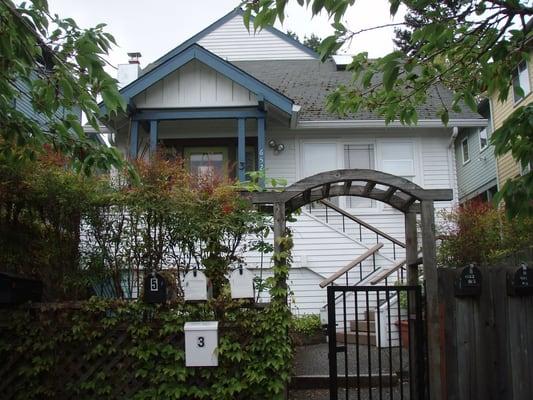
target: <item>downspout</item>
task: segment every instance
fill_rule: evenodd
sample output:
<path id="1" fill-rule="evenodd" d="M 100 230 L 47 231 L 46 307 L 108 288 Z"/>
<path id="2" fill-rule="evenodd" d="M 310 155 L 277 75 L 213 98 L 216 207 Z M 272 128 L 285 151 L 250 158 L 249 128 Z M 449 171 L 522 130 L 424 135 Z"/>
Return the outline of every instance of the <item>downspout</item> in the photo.
<path id="1" fill-rule="evenodd" d="M 452 128 L 452 134 L 450 138 L 450 140 L 448 146 L 450 148 L 452 147 L 457 137 L 459 132 L 459 128 L 456 126 Z"/>
<path id="2" fill-rule="evenodd" d="M 455 192 L 454 198 L 452 201 L 452 205 L 456 206 L 455 205 L 459 203 L 458 183 L 457 172 L 454 143 L 458 136 L 459 132 L 459 128 L 455 125 L 452 129 L 452 134 L 449 141 L 448 148 L 448 161 L 451 168 L 450 180 L 453 186 L 454 194 Z"/>

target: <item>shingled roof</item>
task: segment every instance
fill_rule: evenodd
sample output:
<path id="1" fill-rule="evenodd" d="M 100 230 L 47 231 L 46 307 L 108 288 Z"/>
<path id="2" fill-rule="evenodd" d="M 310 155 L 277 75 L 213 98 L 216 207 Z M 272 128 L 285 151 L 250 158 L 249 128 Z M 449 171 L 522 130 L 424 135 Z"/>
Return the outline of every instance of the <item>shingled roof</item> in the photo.
<path id="1" fill-rule="evenodd" d="M 365 110 L 361 110 L 355 114 L 343 116 L 330 113 L 326 110 L 325 103 L 327 95 L 333 91 L 340 85 L 349 84 L 353 73 L 344 70 L 338 71 L 335 64 L 332 60 L 323 63 L 317 60 L 262 60 L 260 61 L 234 61 L 233 64 L 293 100 L 296 104 L 301 106 L 300 117 L 301 121 L 334 120 L 380 120 L 384 118 Z M 442 108 L 442 102 L 449 106 L 452 102 L 452 92 L 441 85 L 438 89 L 434 86 L 428 93 L 426 103 L 418 107 L 418 120 L 425 120 L 440 119 L 436 112 Z M 463 104 L 461 113 L 450 111 L 450 120 L 457 119 L 483 119 L 481 115 L 472 111 Z"/>

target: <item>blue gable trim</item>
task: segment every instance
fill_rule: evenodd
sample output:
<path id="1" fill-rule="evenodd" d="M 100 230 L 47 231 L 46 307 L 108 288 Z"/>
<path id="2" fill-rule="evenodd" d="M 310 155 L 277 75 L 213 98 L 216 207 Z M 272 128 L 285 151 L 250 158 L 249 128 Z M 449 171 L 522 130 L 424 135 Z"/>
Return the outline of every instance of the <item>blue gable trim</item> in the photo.
<path id="1" fill-rule="evenodd" d="M 207 27 L 184 42 L 161 57 L 153 63 L 156 66 L 164 62 L 178 54 L 188 47 L 195 43 L 227 22 L 237 15 L 243 15 L 244 13 L 241 8 L 238 7 L 227 14 Z M 319 55 L 314 51 L 280 30 L 270 26 L 263 28 L 288 43 L 297 47 L 311 56 L 318 59 Z M 250 24 L 253 25 L 254 18 L 253 15 L 250 19 Z"/>
<path id="2" fill-rule="evenodd" d="M 292 113 L 293 101 L 287 97 L 228 62 L 205 49 L 197 44 L 194 44 L 189 47 L 178 54 L 159 65 L 125 87 L 120 91 L 127 103 L 135 96 L 192 60 L 196 59 L 259 96 L 262 96 L 265 100 L 288 114 Z"/>
<path id="3" fill-rule="evenodd" d="M 224 108 L 199 108 L 193 109 L 189 108 L 173 109 L 140 109 L 133 116 L 134 121 L 172 120 L 187 119 L 235 119 L 258 118 L 265 118 L 265 113 L 253 107 L 226 107 Z"/>

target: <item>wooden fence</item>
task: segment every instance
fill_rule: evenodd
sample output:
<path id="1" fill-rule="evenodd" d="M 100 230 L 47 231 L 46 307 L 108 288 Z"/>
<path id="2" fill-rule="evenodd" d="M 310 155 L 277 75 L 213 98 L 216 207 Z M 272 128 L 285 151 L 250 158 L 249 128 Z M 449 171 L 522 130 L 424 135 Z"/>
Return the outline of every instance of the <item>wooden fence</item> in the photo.
<path id="1" fill-rule="evenodd" d="M 481 293 L 477 296 L 456 297 L 456 284 L 462 270 L 450 269 L 440 269 L 438 273 L 441 327 L 441 375 L 443 379 L 443 393 L 442 398 L 451 400 L 488 399 L 501 400 L 533 400 L 533 296 L 513 297 L 508 295 L 507 280 L 507 273 L 516 269 L 505 266 L 479 268 L 481 275 Z"/>

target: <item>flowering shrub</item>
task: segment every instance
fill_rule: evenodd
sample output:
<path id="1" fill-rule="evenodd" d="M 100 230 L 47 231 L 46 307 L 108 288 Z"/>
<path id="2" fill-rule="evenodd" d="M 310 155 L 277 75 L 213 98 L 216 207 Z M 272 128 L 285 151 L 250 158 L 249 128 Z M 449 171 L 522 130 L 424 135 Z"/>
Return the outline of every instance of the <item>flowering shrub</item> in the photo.
<path id="1" fill-rule="evenodd" d="M 449 212 L 445 212 L 442 216 L 443 222 L 439 228 L 439 237 L 443 240 L 438 249 L 438 265 L 443 266 L 463 266 L 471 263 L 482 264 L 491 264 L 511 255 L 518 255 L 525 251 L 531 250 L 533 243 L 533 218 L 517 218 L 509 219 L 503 210 L 493 207 L 490 203 L 480 202 L 470 202 Z"/>
<path id="2" fill-rule="evenodd" d="M 133 272 L 133 276 L 139 276 L 139 271 L 152 271 L 171 267 L 177 272 L 176 277 L 194 267 L 202 267 L 211 281 L 215 298 L 221 292 L 229 269 L 241 262 L 244 251 L 259 245 L 262 237 L 269 232 L 264 216 L 254 210 L 249 202 L 240 196 L 234 183 L 214 177 L 195 178 L 188 173 L 180 161 L 170 161 L 159 157 L 149 162 L 138 161 L 135 165 L 137 175 L 122 173 L 98 193 L 85 214 L 86 237 L 82 244 L 83 255 L 87 268 L 107 272 L 114 282 L 115 292 L 122 298 L 123 272 Z"/>

